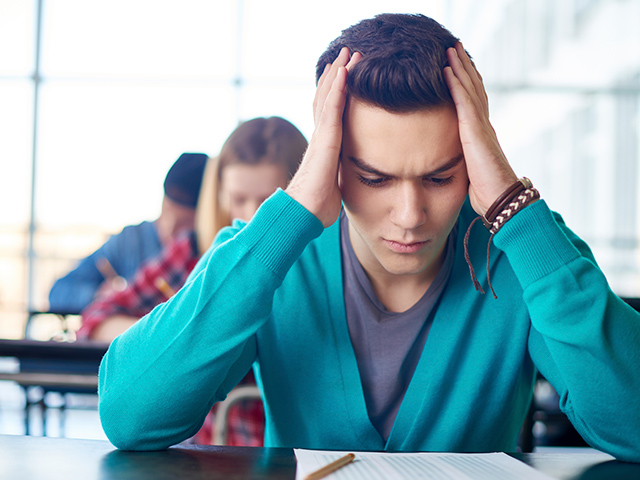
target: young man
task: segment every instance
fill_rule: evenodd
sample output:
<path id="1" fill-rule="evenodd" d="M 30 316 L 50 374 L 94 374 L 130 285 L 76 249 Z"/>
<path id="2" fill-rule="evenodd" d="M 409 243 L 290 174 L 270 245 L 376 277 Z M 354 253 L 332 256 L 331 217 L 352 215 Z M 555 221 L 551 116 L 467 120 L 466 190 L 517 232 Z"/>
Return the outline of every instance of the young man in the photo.
<path id="1" fill-rule="evenodd" d="M 251 221 L 223 231 L 195 269 L 184 289 L 113 342 L 100 372 L 100 412 L 106 434 L 118 448 L 159 449 L 181 441 L 197 431 L 211 404 L 222 399 L 253 365 L 264 398 L 267 423 L 264 445 L 343 450 L 436 451 L 513 451 L 531 398 L 536 366 L 560 393 L 563 409 L 587 442 L 622 459 L 640 461 L 640 411 L 634 406 L 640 392 L 640 317 L 611 292 L 588 247 L 546 205 L 526 181 L 520 182 L 506 160 L 488 119 L 488 104 L 482 81 L 458 40 L 430 18 L 411 15 L 383 15 L 346 29 L 318 61 L 319 79 L 314 107 L 316 128 L 302 164 L 286 191 L 279 191 L 266 201 Z M 478 271 L 478 284 L 495 285 L 498 298 L 474 290 L 468 265 L 485 265 L 490 232 L 477 225 L 465 236 L 479 214 L 487 218 L 495 247 L 488 268 L 490 278 Z"/>
<path id="2" fill-rule="evenodd" d="M 83 260 L 71 271 L 55 282 L 49 293 L 49 309 L 54 312 L 79 313 L 94 300 L 98 292 L 115 291 L 123 290 L 145 261 L 156 256 L 181 232 L 193 229 L 196 205 L 207 155 L 200 153 L 184 153 L 174 163 L 164 179 L 164 193 L 160 216 L 154 221 L 144 221 L 139 224 L 126 226 L 121 232 L 113 236 L 97 250 Z"/>

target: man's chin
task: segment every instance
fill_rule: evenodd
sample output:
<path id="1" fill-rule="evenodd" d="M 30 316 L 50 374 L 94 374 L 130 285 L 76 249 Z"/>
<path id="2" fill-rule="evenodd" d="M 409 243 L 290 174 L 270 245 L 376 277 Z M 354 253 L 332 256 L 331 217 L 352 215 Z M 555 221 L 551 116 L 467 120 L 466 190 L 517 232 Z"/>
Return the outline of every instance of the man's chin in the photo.
<path id="1" fill-rule="evenodd" d="M 396 276 L 413 276 L 418 275 L 422 273 L 426 270 L 428 266 L 424 260 L 420 261 L 412 262 L 403 261 L 405 262 L 389 262 L 383 265 L 383 267 L 388 274 Z"/>

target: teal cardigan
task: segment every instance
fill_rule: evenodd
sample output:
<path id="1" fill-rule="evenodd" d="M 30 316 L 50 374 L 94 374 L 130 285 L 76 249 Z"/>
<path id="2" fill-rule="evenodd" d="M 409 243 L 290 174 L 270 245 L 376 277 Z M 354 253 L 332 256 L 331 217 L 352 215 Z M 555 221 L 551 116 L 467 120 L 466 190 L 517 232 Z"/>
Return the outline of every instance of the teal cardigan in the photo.
<path id="1" fill-rule="evenodd" d="M 513 451 L 530 401 L 537 367 L 559 392 L 562 408 L 582 436 L 592 445 L 625 460 L 640 461 L 640 316 L 612 293 L 587 246 L 540 200 L 511 219 L 493 239 L 490 270 L 498 299 L 474 291 L 463 253 L 463 235 L 475 214 L 467 201 L 460 215 L 458 240 L 452 274 L 432 315 L 432 328 L 388 439 L 385 443 L 369 420 L 355 356 L 348 334 L 342 284 L 339 221 L 325 230 L 317 219 L 282 191 L 277 191 L 246 226 L 238 223 L 222 231 L 195 269 L 184 288 L 113 341 L 101 364 L 99 385 L 100 415 L 107 436 L 119 449 L 161 450 L 195 435 L 214 402 L 221 401 L 253 365 L 265 405 L 266 422 L 265 445 L 321 449 L 409 451 Z M 481 283 L 486 286 L 485 262 L 488 232 L 478 224 L 471 233 L 470 256 Z"/>

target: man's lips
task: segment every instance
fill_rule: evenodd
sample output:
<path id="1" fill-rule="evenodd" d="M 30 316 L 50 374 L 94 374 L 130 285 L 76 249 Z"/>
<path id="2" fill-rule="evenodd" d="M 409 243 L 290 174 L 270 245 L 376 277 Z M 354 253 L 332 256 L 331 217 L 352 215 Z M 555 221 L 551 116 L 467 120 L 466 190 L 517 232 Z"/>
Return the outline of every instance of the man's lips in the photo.
<path id="1" fill-rule="evenodd" d="M 399 242 L 387 239 L 383 239 L 386 244 L 390 247 L 390 249 L 398 253 L 415 253 L 422 249 L 429 241 L 422 241 L 407 243 Z"/>

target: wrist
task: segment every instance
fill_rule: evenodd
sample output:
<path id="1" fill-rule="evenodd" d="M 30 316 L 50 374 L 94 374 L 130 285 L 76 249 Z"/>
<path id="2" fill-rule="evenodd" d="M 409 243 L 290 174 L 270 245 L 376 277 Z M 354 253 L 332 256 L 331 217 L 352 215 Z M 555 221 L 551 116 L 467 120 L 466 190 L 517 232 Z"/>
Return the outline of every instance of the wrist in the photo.
<path id="1" fill-rule="evenodd" d="M 331 225 L 338 219 L 341 208 L 341 198 L 340 193 L 337 188 L 332 192 L 322 191 L 314 194 L 303 187 L 299 188 L 295 185 L 290 185 L 284 192 L 292 199 L 303 207 L 320 221 L 325 228 Z"/>
<path id="2" fill-rule="evenodd" d="M 494 202 L 485 213 L 482 217 L 482 221 L 486 228 L 493 234 L 497 233 L 506 221 L 525 207 L 537 201 L 540 197 L 538 190 L 534 188 L 531 182 L 528 178 L 524 177 L 519 179 L 506 189 Z"/>
<path id="3" fill-rule="evenodd" d="M 489 261 L 489 256 L 491 241 L 496 233 L 501 229 L 503 225 L 517 213 L 540 198 L 540 194 L 532 185 L 529 179 L 523 177 L 504 190 L 487 210 L 484 215 L 478 217 L 470 223 L 464 238 L 464 255 L 469 267 L 472 280 L 475 288 L 483 294 L 485 293 L 478 281 L 468 253 L 468 245 L 471 229 L 475 222 L 480 219 L 491 234 L 487 250 L 487 281 L 494 298 L 498 299 L 490 280 Z"/>

